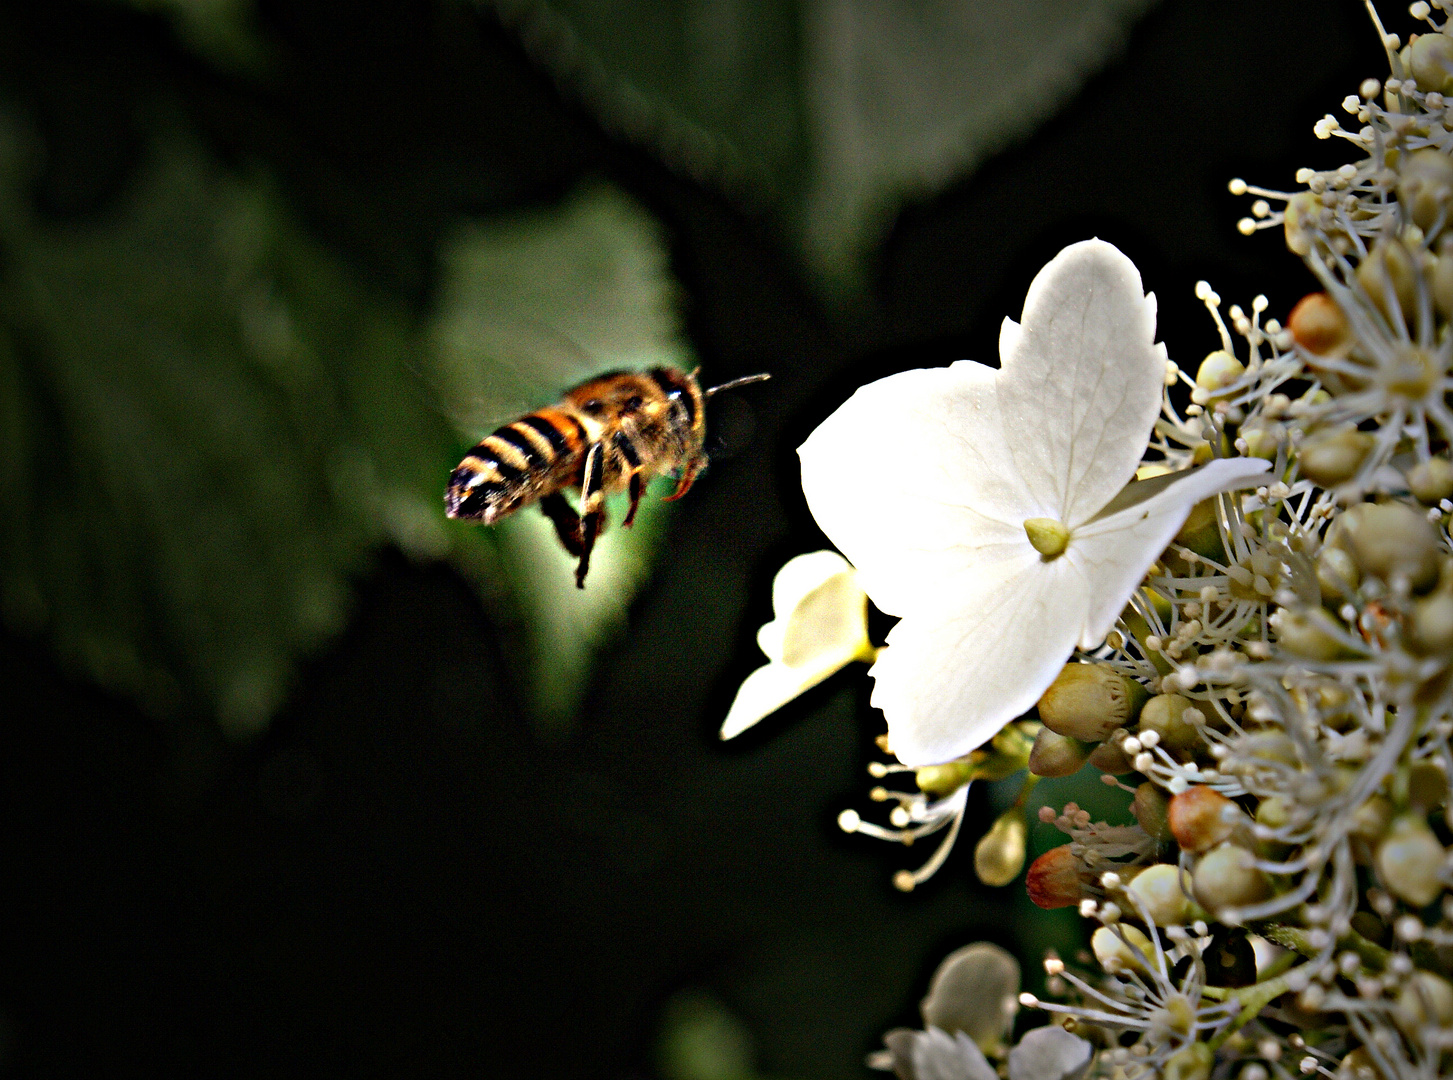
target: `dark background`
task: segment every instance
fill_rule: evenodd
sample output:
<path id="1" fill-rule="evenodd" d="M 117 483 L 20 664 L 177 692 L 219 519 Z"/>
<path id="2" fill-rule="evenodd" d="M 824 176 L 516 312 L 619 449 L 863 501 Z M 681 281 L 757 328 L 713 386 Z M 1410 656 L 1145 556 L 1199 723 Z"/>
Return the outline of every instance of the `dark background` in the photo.
<path id="1" fill-rule="evenodd" d="M 1019 884 L 994 892 L 972 881 L 970 839 L 931 885 L 908 897 L 890 889 L 891 871 L 927 857 L 838 833 L 836 811 L 862 803 L 877 718 L 861 677 L 840 675 L 729 747 L 714 736 L 737 682 L 759 662 L 752 635 L 768 615 L 771 574 L 789 556 L 821 545 L 796 486 L 795 445 L 861 381 L 907 367 L 995 357 L 999 319 L 1018 312 L 1029 278 L 1064 243 L 1099 234 L 1131 254 L 1160 300 L 1162 336 L 1184 366 L 1218 344 L 1191 287 L 1204 276 L 1231 302 L 1265 291 L 1282 318 L 1310 281 L 1272 234 L 1244 240 L 1233 227 L 1249 204 L 1225 193 L 1227 177 L 1288 186 L 1295 166 L 1338 161 L 1309 129 L 1366 75 L 1386 74 L 1360 2 L 1167 2 L 1135 30 L 1128 54 L 1031 139 L 938 199 L 904 213 L 876 267 L 871 306 L 845 319 L 818 306 L 768 225 L 608 137 L 555 90 L 497 23 L 451 4 L 309 0 L 261 4 L 261 26 L 285 60 L 263 86 L 223 77 L 178 45 L 165 20 L 120 8 L 51 0 L 0 5 L 0 84 L 39 123 L 47 153 L 36 204 L 59 221 L 104 215 L 148 151 L 147 109 L 167 101 L 222 158 L 265 163 L 308 226 L 363 274 L 421 306 L 429 300 L 437 239 L 459 213 L 488 215 L 557 200 L 588 175 L 603 175 L 646 204 L 668 227 L 693 345 L 714 374 L 771 369 L 748 448 L 715 468 L 680 506 L 662 565 L 595 681 L 573 736 L 541 739 L 516 698 L 496 637 L 472 592 L 448 571 L 386 554 L 362 583 L 351 629 L 314 663 L 268 733 L 250 745 L 228 745 L 201 726 L 166 727 L 59 671 L 40 643 L 0 637 L 0 1067 L 15 1077 L 125 1063 L 167 1070 L 226 1064 L 245 1074 L 281 1064 L 446 1065 L 481 1076 L 648 1077 L 662 1004 L 681 987 L 708 987 L 757 1037 L 763 1069 L 785 1078 L 854 1077 L 884 1028 L 917 1020 L 914 1004 L 938 958 L 961 943 L 988 936 L 1035 960 Z M 912 470 L 912 446 L 885 446 Z"/>

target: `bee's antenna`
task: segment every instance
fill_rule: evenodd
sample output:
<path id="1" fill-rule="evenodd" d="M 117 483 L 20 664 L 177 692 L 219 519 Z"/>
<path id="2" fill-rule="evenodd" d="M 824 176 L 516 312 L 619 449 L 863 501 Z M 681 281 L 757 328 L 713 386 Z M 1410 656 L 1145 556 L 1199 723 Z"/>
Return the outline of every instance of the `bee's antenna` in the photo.
<path id="1" fill-rule="evenodd" d="M 760 373 L 752 375 L 741 377 L 704 390 L 702 395 L 708 399 L 720 391 L 734 389 L 741 386 L 765 381 L 771 378 L 770 373 Z"/>

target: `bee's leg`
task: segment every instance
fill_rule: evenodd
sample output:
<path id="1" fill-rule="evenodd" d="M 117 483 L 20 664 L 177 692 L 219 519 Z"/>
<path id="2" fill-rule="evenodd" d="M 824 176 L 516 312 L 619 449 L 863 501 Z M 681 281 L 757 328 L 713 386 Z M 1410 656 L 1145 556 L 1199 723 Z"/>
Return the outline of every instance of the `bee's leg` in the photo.
<path id="1" fill-rule="evenodd" d="M 597 442 L 591 445 L 587 455 L 583 472 L 580 524 L 580 549 L 576 575 L 577 587 L 583 589 L 591 554 L 595 541 L 603 526 L 605 513 L 604 498 L 604 444 Z"/>
<path id="2" fill-rule="evenodd" d="M 642 495 L 643 487 L 640 472 L 633 472 L 629 479 L 629 489 L 630 505 L 629 510 L 623 522 L 623 526 L 627 527 L 631 526 L 638 509 Z"/>
<path id="3" fill-rule="evenodd" d="M 562 545 L 570 555 L 578 557 L 582 552 L 581 519 L 562 494 L 556 492 L 543 497 L 540 502 L 541 509 L 553 524 Z"/>
<path id="4" fill-rule="evenodd" d="M 706 455 L 698 455 L 686 464 L 678 481 L 676 489 L 670 496 L 666 496 L 664 501 L 673 501 L 682 497 L 688 492 L 697 476 L 706 463 Z"/>

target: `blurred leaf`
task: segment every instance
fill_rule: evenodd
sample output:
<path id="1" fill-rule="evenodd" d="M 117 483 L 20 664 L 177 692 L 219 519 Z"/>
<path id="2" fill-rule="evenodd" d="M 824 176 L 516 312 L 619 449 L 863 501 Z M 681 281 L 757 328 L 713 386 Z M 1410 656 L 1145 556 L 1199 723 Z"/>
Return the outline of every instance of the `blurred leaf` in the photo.
<path id="1" fill-rule="evenodd" d="M 143 12 L 162 12 L 169 16 L 179 38 L 198 53 L 222 69 L 235 73 L 258 72 L 265 63 L 267 47 L 255 27 L 256 13 L 254 0 L 115 0 Z"/>
<path id="2" fill-rule="evenodd" d="M 235 736 L 261 729 L 284 697 L 297 660 L 341 629 L 348 615 L 351 580 L 381 543 L 392 543 L 418 558 L 450 557 L 506 609 L 557 715 L 571 709 L 601 630 L 617 626 L 645 568 L 655 524 L 649 517 L 625 546 L 607 537 L 586 598 L 553 599 L 545 565 L 556 542 L 525 525 L 506 540 L 488 530 L 445 527 L 442 483 L 467 445 L 434 408 L 416 370 L 431 347 L 397 299 L 365 287 L 296 227 L 264 184 L 227 173 L 180 135 L 159 139 L 137 181 L 106 219 L 62 224 L 40 220 L 24 195 L 37 156 L 20 126 L 0 111 L 0 609 L 11 626 L 49 636 L 65 663 L 158 713 L 204 710 Z M 591 253 L 665 274 L 654 234 L 616 203 L 624 239 L 603 232 L 577 238 L 569 209 L 530 260 L 496 260 L 494 277 L 455 273 L 447 287 L 443 326 L 461 325 L 449 310 L 486 311 L 480 290 L 499 289 L 520 319 L 547 326 L 558 310 L 535 276 Z M 656 356 L 671 352 L 658 332 L 667 293 L 594 296 L 580 277 L 556 298 L 568 309 L 625 319 L 642 303 L 651 333 L 633 340 L 657 342 Z M 537 395 L 540 384 L 498 364 L 478 376 L 480 392 L 496 401 Z M 490 234 L 481 232 L 470 249 L 487 256 Z M 569 650 L 557 663 L 547 652 L 558 640 Z M 503 394 L 493 380 L 512 378 L 517 390 Z"/>
<path id="3" fill-rule="evenodd" d="M 651 148 L 671 167 L 714 182 L 743 199 L 772 205 L 820 285 L 839 300 L 862 288 L 871 257 L 904 202 L 931 197 L 1047 118 L 1123 48 L 1130 26 L 1155 0 L 919 0 L 913 3 L 882 3 L 877 0 L 658 0 L 622 5 L 601 0 L 482 0 L 519 28 L 527 47 L 610 128 Z"/>
<path id="4" fill-rule="evenodd" d="M 563 389 L 608 369 L 666 365 L 689 369 L 692 360 L 681 339 L 674 284 L 669 276 L 663 240 L 654 222 L 613 189 L 597 188 L 583 191 L 558 211 L 463 229 L 444 250 L 445 282 L 431 332 L 432 378 L 456 412 L 456 422 L 471 442 L 504 422 L 558 398 Z M 533 696 L 546 720 L 558 724 L 568 718 L 584 689 L 592 657 L 602 642 L 623 628 L 629 604 L 645 580 L 669 508 L 659 500 L 671 487 L 660 481 L 647 494 L 632 528 L 607 531 L 595 551 L 586 590 L 575 589 L 570 558 L 561 548 L 544 516 L 531 509 L 487 530 L 461 524 L 460 559 L 484 540 L 492 542 L 489 558 L 500 562 L 512 605 L 521 615 L 527 637 Z M 621 500 L 615 500 L 610 517 L 618 523 L 624 515 Z"/>
<path id="5" fill-rule="evenodd" d="M 664 1080 L 757 1080 L 752 1039 L 746 1027 L 719 1001 L 703 991 L 692 990 L 679 993 L 668 1001 L 663 1011 L 661 1032 L 657 1050 L 659 1071 Z"/>

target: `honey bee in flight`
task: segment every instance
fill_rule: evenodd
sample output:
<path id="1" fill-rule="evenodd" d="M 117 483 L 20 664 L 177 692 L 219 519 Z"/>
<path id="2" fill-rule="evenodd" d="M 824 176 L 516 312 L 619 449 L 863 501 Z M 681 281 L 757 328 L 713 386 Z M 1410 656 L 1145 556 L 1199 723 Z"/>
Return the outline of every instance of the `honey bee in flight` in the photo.
<path id="1" fill-rule="evenodd" d="M 560 401 L 503 426 L 475 446 L 452 473 L 445 494 L 447 517 L 491 524 L 538 500 L 566 551 L 577 558 L 576 584 L 583 589 L 595 540 L 606 526 L 605 495 L 627 490 L 631 503 L 623 524 L 632 525 L 646 482 L 657 473 L 679 471 L 678 485 L 667 501 L 683 497 L 705 465 L 705 402 L 719 391 L 769 379 L 767 374 L 752 375 L 703 390 L 693 373 L 658 367 L 643 372 L 617 371 L 598 376 L 567 390 Z M 567 488 L 579 490 L 579 513 L 562 495 Z"/>

